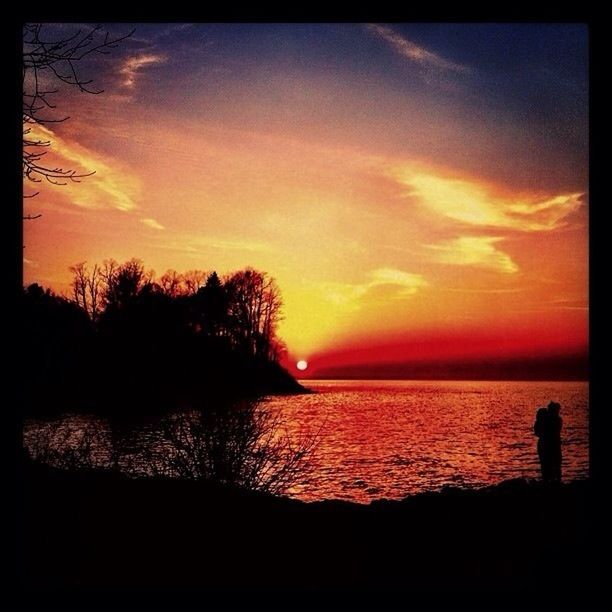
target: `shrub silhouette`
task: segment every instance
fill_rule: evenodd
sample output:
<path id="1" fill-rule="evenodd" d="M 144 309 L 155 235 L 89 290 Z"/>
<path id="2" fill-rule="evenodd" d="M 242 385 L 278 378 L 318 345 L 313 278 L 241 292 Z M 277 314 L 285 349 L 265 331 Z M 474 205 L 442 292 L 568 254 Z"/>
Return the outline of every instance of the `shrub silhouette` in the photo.
<path id="1" fill-rule="evenodd" d="M 208 481 L 279 495 L 285 493 L 307 474 L 318 436 L 310 433 L 290 434 L 285 419 L 279 411 L 273 410 L 257 399 L 239 399 L 219 404 L 204 410 L 172 413 L 164 418 L 161 425 L 159 442 L 148 447 L 144 469 L 153 471 L 156 475 Z"/>

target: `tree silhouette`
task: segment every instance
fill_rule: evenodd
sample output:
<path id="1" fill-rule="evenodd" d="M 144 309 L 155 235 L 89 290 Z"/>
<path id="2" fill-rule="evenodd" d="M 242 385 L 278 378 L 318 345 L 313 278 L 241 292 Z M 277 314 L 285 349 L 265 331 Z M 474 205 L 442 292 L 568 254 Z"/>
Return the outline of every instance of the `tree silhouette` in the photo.
<path id="1" fill-rule="evenodd" d="M 164 293 L 173 298 L 175 298 L 186 293 L 185 281 L 184 276 L 173 270 L 168 270 L 159 279 L 158 283 Z"/>
<path id="2" fill-rule="evenodd" d="M 102 269 L 100 273 L 104 282 L 103 296 L 105 303 L 106 310 L 119 310 L 123 308 L 133 301 L 138 295 L 145 285 L 151 282 L 153 276 L 153 272 L 145 272 L 144 266 L 141 260 L 134 258 L 120 265 L 115 260 L 104 260 Z"/>
<path id="3" fill-rule="evenodd" d="M 28 413 L 33 416 L 78 412 L 101 414 L 119 423 L 122 418 L 161 416 L 158 443 L 145 444 L 130 468 L 135 473 L 204 480 L 281 495 L 304 476 L 317 437 L 292 430 L 282 413 L 260 400 L 266 394 L 304 390 L 277 361 L 278 340 L 275 333 L 282 302 L 276 282 L 265 273 L 250 268 L 234 273 L 223 281 L 213 271 L 196 293 L 189 293 L 183 275 L 170 270 L 154 283 L 154 273 L 146 271 L 143 262 L 135 258 L 121 264 L 110 258 L 90 269 L 84 261 L 73 266 L 72 299 L 61 297 L 35 284 L 24 289 L 22 306 L 25 322 L 24 346 L 37 371 L 24 393 Z M 101 437 L 77 427 L 78 431 L 44 432 L 27 444 L 32 458 L 70 470 L 100 466 L 99 451 L 103 446 L 106 467 L 117 469 L 119 453 Z M 201 284 L 205 274 L 191 272 L 190 277 Z"/>
<path id="4" fill-rule="evenodd" d="M 36 284 L 32 284 L 24 290 L 21 307 L 24 325 L 22 334 L 23 354 L 27 355 L 28 366 L 33 374 L 23 389 L 23 396 L 28 409 L 38 412 L 47 410 L 49 398 L 56 398 L 58 402 L 75 401 L 84 404 L 87 400 L 85 381 L 89 380 L 90 363 L 95 333 L 92 323 L 84 310 L 74 303 L 43 288 Z"/>
<path id="5" fill-rule="evenodd" d="M 70 182 L 79 182 L 82 178 L 92 175 L 95 171 L 84 172 L 58 167 L 45 163 L 44 158 L 51 146 L 51 141 L 47 136 L 46 124 L 61 123 L 70 117 L 57 114 L 53 96 L 59 92 L 61 86 L 70 86 L 83 93 L 100 94 L 103 90 L 93 86 L 93 80 L 85 78 L 80 72 L 81 61 L 93 54 L 107 54 L 121 42 L 132 35 L 133 31 L 123 36 L 113 37 L 98 25 L 79 30 L 74 34 L 61 37 L 49 38 L 43 30 L 43 24 L 24 24 L 23 29 L 23 62 L 22 66 L 23 82 L 23 178 L 38 184 L 44 180 L 55 185 L 64 185 Z M 42 215 L 24 215 L 25 219 L 37 218 Z M 23 196 L 29 198 L 38 195 L 36 191 Z M 39 134 L 32 131 L 37 125 Z"/>
<path id="6" fill-rule="evenodd" d="M 183 280 L 177 289 L 176 279 L 184 279 L 184 275 L 172 272 L 166 277 L 172 282 L 164 287 L 163 277 L 156 283 L 153 271 L 147 271 L 142 261 L 134 259 L 121 263 L 109 258 L 101 264 L 87 265 L 84 261 L 73 266 L 72 294 L 70 299 L 56 296 L 35 284 L 23 291 L 27 353 L 37 366 L 37 377 L 28 384 L 27 410 L 33 413 L 73 410 L 115 415 L 158 414 L 176 406 L 192 406 L 200 398 L 256 397 L 273 393 L 296 393 L 304 390 L 279 363 L 281 343 L 276 334 L 276 325 L 280 317 L 280 293 L 274 281 L 264 273 L 251 269 L 242 270 L 223 280 L 213 271 L 196 293 L 190 293 Z M 196 280 L 201 283 L 205 274 L 198 271 Z"/>
<path id="7" fill-rule="evenodd" d="M 265 273 L 256 271 L 250 267 L 245 270 L 238 272 L 227 279 L 225 286 L 229 296 L 229 316 L 232 321 L 234 335 L 233 339 L 236 346 L 255 356 L 272 359 L 276 352 L 275 342 L 277 325 L 281 317 L 282 299 L 276 282 Z"/>
<path id="8" fill-rule="evenodd" d="M 207 279 L 205 285 L 199 289 L 194 299 L 196 323 L 197 327 L 204 335 L 214 337 L 227 336 L 229 333 L 229 327 L 228 312 L 229 304 L 228 295 L 223 285 L 216 272 L 213 271 Z"/>
<path id="9" fill-rule="evenodd" d="M 204 286 L 206 282 L 209 275 L 205 272 L 200 270 L 188 270 L 183 276 L 183 281 L 187 294 L 191 295 L 197 293 L 200 288 Z"/>
<path id="10" fill-rule="evenodd" d="M 102 296 L 102 278 L 99 266 L 96 263 L 90 272 L 84 261 L 68 268 L 73 274 L 72 288 L 73 290 L 73 301 L 88 314 L 89 318 L 93 321 L 97 320 L 101 308 Z"/>

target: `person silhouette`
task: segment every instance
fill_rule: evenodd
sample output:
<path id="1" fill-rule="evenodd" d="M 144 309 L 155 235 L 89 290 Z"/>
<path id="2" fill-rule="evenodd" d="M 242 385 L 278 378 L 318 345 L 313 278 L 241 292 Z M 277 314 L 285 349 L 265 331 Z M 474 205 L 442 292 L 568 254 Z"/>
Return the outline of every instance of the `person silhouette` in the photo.
<path id="1" fill-rule="evenodd" d="M 536 413 L 536 419 L 534 425 L 534 434 L 538 437 L 537 450 L 540 462 L 542 477 L 543 482 L 561 482 L 561 466 L 562 462 L 561 443 L 561 438 L 562 420 L 559 415 L 560 407 L 559 403 L 551 401 L 546 408 L 539 408 Z"/>
<path id="2" fill-rule="evenodd" d="M 537 451 L 540 463 L 542 480 L 546 482 L 550 480 L 550 471 L 548 458 L 548 454 L 546 448 L 548 421 L 548 410 L 544 407 L 537 409 L 535 422 L 533 427 L 534 433 L 538 438 L 537 445 Z"/>
<path id="3" fill-rule="evenodd" d="M 562 474 L 562 456 L 561 441 L 562 419 L 559 414 L 561 406 L 558 402 L 551 401 L 547 407 L 549 422 L 549 428 L 548 432 L 549 438 L 547 443 L 549 455 L 551 482 L 561 482 Z"/>

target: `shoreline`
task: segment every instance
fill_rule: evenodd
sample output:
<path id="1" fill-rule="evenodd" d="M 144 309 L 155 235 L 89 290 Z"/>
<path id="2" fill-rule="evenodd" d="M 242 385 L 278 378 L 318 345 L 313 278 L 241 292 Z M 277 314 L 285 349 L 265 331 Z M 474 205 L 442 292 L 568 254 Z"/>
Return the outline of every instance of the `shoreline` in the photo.
<path id="1" fill-rule="evenodd" d="M 579 580 L 587 569 L 588 516 L 592 487 L 590 480 L 575 481 L 555 487 L 517 479 L 478 489 L 453 489 L 407 496 L 401 500 L 379 500 L 366 504 L 335 500 L 309 502 L 224 487 L 203 482 L 156 479 L 131 479 L 116 473 L 90 472 L 63 472 L 26 461 L 23 471 L 23 579 L 28 588 L 63 587 L 252 587 L 397 586 L 416 589 L 423 585 L 476 586 L 511 583 L 531 587 L 546 579 Z"/>

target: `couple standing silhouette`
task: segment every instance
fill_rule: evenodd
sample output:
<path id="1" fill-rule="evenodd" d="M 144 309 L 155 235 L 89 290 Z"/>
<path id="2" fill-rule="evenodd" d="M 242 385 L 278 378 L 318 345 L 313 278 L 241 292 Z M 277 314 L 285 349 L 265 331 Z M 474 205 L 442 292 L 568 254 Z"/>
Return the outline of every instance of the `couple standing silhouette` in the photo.
<path id="1" fill-rule="evenodd" d="M 559 403 L 552 401 L 546 407 L 542 407 L 537 410 L 534 426 L 534 433 L 538 438 L 537 449 L 541 467 L 542 479 L 545 482 L 561 482 L 561 466 L 562 462 L 561 439 L 562 420 L 559 415 L 560 407 Z"/>

